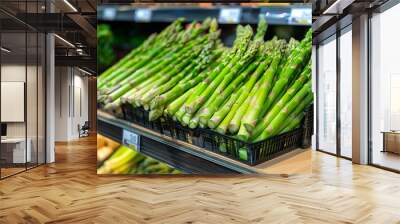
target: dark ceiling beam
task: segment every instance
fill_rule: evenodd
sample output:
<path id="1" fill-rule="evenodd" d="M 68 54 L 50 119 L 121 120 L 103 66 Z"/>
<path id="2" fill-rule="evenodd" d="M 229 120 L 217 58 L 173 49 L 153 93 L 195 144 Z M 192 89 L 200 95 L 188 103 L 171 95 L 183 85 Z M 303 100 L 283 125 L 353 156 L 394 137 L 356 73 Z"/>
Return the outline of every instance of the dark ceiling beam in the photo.
<path id="1" fill-rule="evenodd" d="M 90 24 L 86 18 L 79 14 L 69 14 L 68 17 L 77 24 L 77 25 L 81 27 L 83 31 L 87 34 L 86 38 L 86 42 L 91 46 L 95 46 L 96 44 L 96 29 Z"/>
<path id="2" fill-rule="evenodd" d="M 70 0 L 69 3 L 73 5 L 78 11 L 79 12 L 72 12 L 71 14 L 71 8 L 66 5 L 65 2 L 61 1 L 55 1 L 54 3 L 56 7 L 57 8 L 62 10 L 66 16 L 67 17 L 71 20 L 78 26 L 79 26 L 86 35 L 84 36 L 87 36 L 86 41 L 90 46 L 95 46 L 96 44 L 96 29 L 81 13 L 88 10 L 82 9 L 79 1 L 74 1 Z M 92 8 L 90 4 L 87 7 Z"/>
<path id="3" fill-rule="evenodd" d="M 82 67 L 86 67 L 93 71 L 96 71 L 97 69 L 97 59 L 89 56 L 55 56 L 55 65 L 58 66 L 71 66 Z"/>
<path id="4" fill-rule="evenodd" d="M 24 24 L 28 24 L 31 28 L 43 32 L 54 32 L 59 33 L 68 32 L 66 33 L 77 32 L 82 33 L 84 37 L 80 42 L 84 41 L 83 42 L 91 47 L 95 47 L 97 38 L 96 37 L 96 30 L 92 24 L 83 16 L 79 13 L 39 13 L 41 14 L 33 13 L 20 13 L 16 15 L 16 16 L 4 19 L 0 19 L 0 22 L 3 24 L 2 29 L 5 30 L 11 30 L 20 29 L 24 28 Z M 19 27 L 14 20 L 20 21 Z M 70 42 L 74 42 L 75 40 L 69 39 Z"/>
<path id="5" fill-rule="evenodd" d="M 336 18 L 335 16 L 320 16 L 313 22 L 312 27 L 314 33 L 316 33 L 320 32 L 320 31 L 325 29 L 334 23 Z"/>
<path id="6" fill-rule="evenodd" d="M 22 25 L 24 25 L 31 29 L 34 29 L 34 27 L 27 23 L 26 22 L 23 18 L 18 17 L 18 15 L 14 15 L 14 14 L 8 11 L 7 10 L 0 7 L 0 13 L 1 13 L 7 16 L 8 18 L 6 19 L 11 19 L 16 22 Z M 4 29 L 3 26 L 2 29 Z"/>
<path id="7" fill-rule="evenodd" d="M 58 55 L 62 56 L 73 55 L 75 54 L 79 56 L 89 56 L 96 57 L 96 48 L 87 47 L 83 47 L 81 48 L 85 54 L 84 55 L 80 55 L 77 53 L 77 49 L 75 48 L 62 47 L 56 46 L 55 50 L 56 52 L 56 56 Z"/>
<path id="8" fill-rule="evenodd" d="M 89 0 L 86 0 L 87 3 L 93 10 L 94 11 L 96 12 L 97 11 L 96 6 L 92 4 Z"/>
<path id="9" fill-rule="evenodd" d="M 18 19 L 41 31 L 50 32 L 54 32 L 75 31 L 80 31 L 83 29 L 79 25 L 68 16 L 66 16 L 70 14 L 52 13 L 20 13 L 16 15 Z"/>

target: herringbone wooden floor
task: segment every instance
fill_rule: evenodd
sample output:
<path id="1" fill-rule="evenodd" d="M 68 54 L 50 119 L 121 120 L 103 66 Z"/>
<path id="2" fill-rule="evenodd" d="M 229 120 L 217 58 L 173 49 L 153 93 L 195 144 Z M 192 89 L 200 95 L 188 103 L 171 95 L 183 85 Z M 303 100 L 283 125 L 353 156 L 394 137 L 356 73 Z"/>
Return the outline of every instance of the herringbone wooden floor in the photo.
<path id="1" fill-rule="evenodd" d="M 0 181 L 0 223 L 164 223 L 170 224 L 189 223 L 374 223 L 400 223 L 400 175 L 371 167 L 353 165 L 348 161 L 320 153 L 313 153 L 313 173 L 309 175 L 236 176 L 224 177 L 156 177 L 96 176 L 96 154 L 95 137 L 64 145 L 57 145 L 57 164 L 43 166 L 19 175 Z"/>

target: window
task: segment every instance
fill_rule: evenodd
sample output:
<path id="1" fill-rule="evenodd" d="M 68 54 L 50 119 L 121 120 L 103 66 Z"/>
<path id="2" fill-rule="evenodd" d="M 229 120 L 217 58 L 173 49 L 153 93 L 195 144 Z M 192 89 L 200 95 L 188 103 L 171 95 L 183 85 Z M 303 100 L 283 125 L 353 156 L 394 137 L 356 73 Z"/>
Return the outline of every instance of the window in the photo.
<path id="1" fill-rule="evenodd" d="M 371 19 L 371 78 L 370 117 L 371 123 L 370 128 L 370 135 L 372 143 L 372 148 L 370 154 L 370 160 L 373 164 L 397 170 L 400 170 L 400 134 L 392 131 L 400 131 L 400 105 L 399 101 L 400 91 L 400 66 L 398 54 L 400 50 L 400 46 L 398 42 L 400 34 L 396 28 L 400 19 L 400 5 L 397 5 L 381 13 L 373 15 Z"/>
<path id="2" fill-rule="evenodd" d="M 340 152 L 341 156 L 352 158 L 352 35 L 351 26 L 349 26 L 341 31 L 340 42 Z"/>
<path id="3" fill-rule="evenodd" d="M 317 90 L 318 92 L 318 101 L 317 99 L 318 107 L 318 149 L 324 151 L 331 153 L 336 153 L 336 114 L 336 55 L 336 36 L 333 36 L 318 46 L 318 84 Z"/>
<path id="4" fill-rule="evenodd" d="M 2 128 L 2 137 L 0 147 L 0 179 L 36 166 L 45 163 L 45 67 L 44 69 L 46 55 L 45 50 L 45 35 L 34 28 L 26 25 L 23 21 L 17 19 L 12 16 L 13 13 L 7 14 L 0 11 L 0 81 L 1 99 L 4 99 L 0 105 L 0 109 L 2 116 L 0 121 Z M 22 14 L 18 15 L 22 17 L 24 12 L 29 13 L 39 13 L 43 4 L 44 6 L 44 1 L 36 1 L 32 2 L 22 1 L 0 1 L 0 7 L 12 9 L 18 8 Z"/>

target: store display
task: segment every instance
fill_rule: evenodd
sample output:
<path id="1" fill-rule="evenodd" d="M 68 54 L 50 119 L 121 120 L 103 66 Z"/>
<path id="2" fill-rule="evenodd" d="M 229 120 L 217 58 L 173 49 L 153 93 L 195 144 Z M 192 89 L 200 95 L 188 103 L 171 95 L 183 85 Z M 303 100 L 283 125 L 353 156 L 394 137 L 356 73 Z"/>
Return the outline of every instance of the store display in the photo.
<path id="1" fill-rule="evenodd" d="M 100 24 L 109 24 L 115 36 L 127 38 L 146 37 L 141 44 L 130 45 L 126 42 L 115 44 L 113 48 L 119 59 L 108 70 L 103 70 L 98 79 L 98 89 L 99 127 L 100 133 L 117 140 L 128 147 L 133 147 L 142 154 L 159 160 L 188 173 L 258 173 L 256 165 L 301 148 L 310 148 L 313 131 L 313 94 L 311 88 L 311 29 L 305 24 L 293 24 L 289 18 L 272 19 L 278 15 L 295 16 L 294 9 L 304 12 L 310 9 L 305 6 L 297 5 L 270 7 L 221 7 L 216 5 L 212 7 L 155 7 L 145 8 L 129 7 L 122 9 L 105 6 L 100 9 Z M 144 12 L 150 13 L 147 20 L 137 17 Z M 115 10 L 115 17 L 108 17 L 106 12 Z M 125 17 L 132 13 L 135 17 Z"/>
<path id="2" fill-rule="evenodd" d="M 164 174 L 181 174 L 182 172 L 172 168 L 167 165 L 149 157 L 147 157 L 133 150 L 119 144 L 111 140 L 100 135 L 98 135 L 98 149 L 97 153 L 98 157 L 98 166 L 97 173 L 100 174 Z"/>
<path id="3" fill-rule="evenodd" d="M 223 46 L 219 38 L 220 33 L 215 19 L 207 19 L 201 24 L 193 22 L 184 30 L 182 26 L 183 19 L 178 19 L 159 34 L 150 36 L 141 46 L 133 50 L 125 57 L 100 76 L 98 82 L 99 101 L 105 110 L 113 110 L 124 104 L 128 104 L 148 110 L 150 122 L 164 116 L 169 117 L 190 128 L 209 128 L 245 141 L 256 142 L 297 128 L 305 110 L 312 102 L 310 74 L 311 31 L 308 31 L 304 39 L 299 42 L 293 39 L 287 43 L 277 38 L 264 42 L 264 36 L 267 30 L 267 22 L 261 18 L 255 35 L 250 26 L 238 26 L 236 38 L 231 48 Z"/>

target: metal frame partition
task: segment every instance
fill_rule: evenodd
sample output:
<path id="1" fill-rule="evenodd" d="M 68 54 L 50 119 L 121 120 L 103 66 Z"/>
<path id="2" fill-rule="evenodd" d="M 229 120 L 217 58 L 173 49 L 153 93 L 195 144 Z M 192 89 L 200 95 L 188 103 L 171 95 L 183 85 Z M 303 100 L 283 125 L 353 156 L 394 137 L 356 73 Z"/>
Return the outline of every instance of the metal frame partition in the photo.
<path id="1" fill-rule="evenodd" d="M 24 95 L 24 131 L 25 145 L 24 143 L 25 151 L 25 162 L 24 169 L 7 175 L 4 175 L 1 157 L 2 155 L 2 144 L 0 144 L 0 180 L 13 176 L 44 164 L 47 162 L 47 155 L 46 151 L 47 147 L 47 125 L 46 121 L 47 116 L 46 111 L 47 106 L 46 101 L 47 90 L 46 86 L 47 80 L 47 48 L 46 50 L 47 42 L 46 37 L 47 33 L 40 31 L 24 22 L 3 8 L 0 3 L 0 13 L 3 13 L 9 17 L 9 19 L 17 23 L 22 24 L 23 30 L 19 30 L 19 32 L 5 30 L 1 21 L 0 24 L 0 46 L 3 46 L 2 40 L 4 34 L 9 33 L 25 35 L 24 44 L 25 58 L 23 59 L 25 68 Z M 28 145 L 28 109 L 27 107 L 28 95 L 27 91 L 28 87 L 28 65 L 32 64 L 36 68 L 35 72 L 30 73 L 35 75 L 36 86 L 33 85 L 36 97 L 36 111 L 35 109 L 36 116 L 34 115 L 36 122 L 32 121 L 30 125 L 34 125 L 32 130 L 36 130 L 35 136 L 32 136 L 32 145 L 34 140 L 36 144 L 36 162 L 28 164 L 28 155 L 27 151 Z M 31 42 L 28 42 L 28 34 L 33 34 L 32 37 L 36 38 L 36 41 L 32 41 L 35 46 L 33 51 L 36 56 L 36 60 L 32 61 L 28 57 L 28 46 Z M 2 80 L 2 68 L 4 60 L 2 53 L 0 53 L 0 83 Z M 39 65 L 41 68 L 41 73 L 42 91 L 39 96 Z M 29 4 L 36 3 L 36 12 L 39 12 L 39 2 L 43 4 L 43 1 L 35 0 L 37 1 L 29 1 Z M 28 1 L 19 1 L 25 5 L 25 22 L 26 20 Z M 39 98 L 42 97 L 41 101 L 42 103 L 42 113 L 39 113 Z M 39 121 L 42 122 L 42 131 L 39 135 Z M 42 48 L 39 53 L 40 40 L 41 40 Z M 40 140 L 38 136 L 42 135 L 42 142 L 39 144 Z M 43 60 L 41 65 L 40 63 L 39 56 Z M 39 158 L 40 151 L 43 158 Z M 0 92 L 0 102 L 1 100 L 1 90 Z M 1 120 L 1 113 L 0 116 L 0 124 Z"/>
<path id="2" fill-rule="evenodd" d="M 316 150 L 322 152 L 350 160 L 356 163 L 366 164 L 393 172 L 400 173 L 400 170 L 394 169 L 377 164 L 374 164 L 373 158 L 372 107 L 372 96 L 373 92 L 372 85 L 372 57 L 373 53 L 372 44 L 372 23 L 373 13 L 382 13 L 396 5 L 399 4 L 399 0 L 389 0 L 384 3 L 376 7 L 354 11 L 355 14 L 337 15 L 335 23 L 324 29 L 314 36 L 313 44 L 315 45 L 316 63 L 316 90 L 320 87 L 319 67 L 321 58 L 318 50 L 323 42 L 335 35 L 336 47 L 336 131 L 336 152 L 332 153 L 322 149 L 319 140 L 321 128 L 319 125 L 321 105 L 316 104 Z M 340 51 L 340 46 L 341 42 L 340 37 L 345 33 L 349 26 L 352 26 L 353 37 L 352 44 L 357 44 L 353 47 L 357 52 L 352 52 L 352 64 L 353 68 L 352 75 L 356 82 L 352 84 L 353 88 L 357 87 L 357 90 L 353 90 L 352 97 L 353 101 L 352 105 L 358 107 L 353 109 L 353 122 L 358 122 L 353 124 L 353 137 L 352 158 L 347 157 L 342 155 L 341 142 L 340 134 L 342 130 L 340 113 L 341 91 L 340 85 L 342 74 Z M 321 96 L 320 92 L 316 91 L 317 103 Z M 358 116 L 355 120 L 354 116 Z"/>
<path id="3" fill-rule="evenodd" d="M 372 83 L 372 57 L 373 53 L 372 40 L 373 42 L 372 33 L 372 25 L 373 13 L 383 13 L 388 10 L 400 3 L 400 0 L 389 0 L 374 9 L 368 11 L 368 21 L 367 19 L 368 27 L 368 32 L 367 36 L 368 40 L 368 54 L 367 52 L 368 60 L 368 67 L 367 71 L 368 75 L 367 77 L 368 81 L 368 108 L 367 112 L 368 122 L 368 158 L 367 156 L 368 165 L 396 173 L 400 173 L 400 170 L 391 168 L 389 167 L 374 163 L 373 158 L 373 148 L 372 117 L 372 96 L 373 92 Z"/>
<path id="4" fill-rule="evenodd" d="M 316 62 L 316 101 L 317 101 L 316 106 L 316 149 L 317 151 L 340 157 L 349 160 L 353 160 L 349 157 L 343 156 L 341 152 L 341 128 L 340 105 L 341 101 L 340 92 L 341 71 L 340 60 L 341 62 L 340 53 L 340 37 L 345 33 L 352 30 L 347 29 L 352 25 L 351 21 L 351 17 L 346 17 L 334 24 L 318 35 L 316 41 L 314 41 L 315 46 Z M 320 83 L 319 73 L 320 61 L 319 49 L 321 44 L 327 41 L 336 41 L 336 55 L 335 59 L 336 69 L 336 117 L 336 149 L 335 153 L 329 152 L 325 150 L 320 148 L 319 138 L 321 129 L 319 123 L 320 120 L 319 113 L 321 109 L 319 102 L 321 95 L 318 90 Z M 335 38 L 331 37 L 335 36 Z M 332 40 L 328 39 L 332 38 Z"/>

